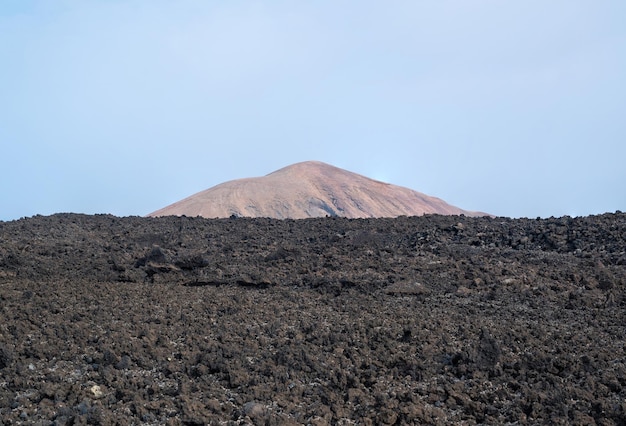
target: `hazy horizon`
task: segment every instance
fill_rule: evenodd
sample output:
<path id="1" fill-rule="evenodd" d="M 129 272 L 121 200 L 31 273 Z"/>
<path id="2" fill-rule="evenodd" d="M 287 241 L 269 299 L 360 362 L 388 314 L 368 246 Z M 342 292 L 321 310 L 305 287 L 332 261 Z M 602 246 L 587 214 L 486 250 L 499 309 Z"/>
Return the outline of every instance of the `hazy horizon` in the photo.
<path id="1" fill-rule="evenodd" d="M 323 2 L 309 3 L 236 1 L 225 3 L 195 1 L 7 0 L 0 3 L 0 138 L 4 160 L 0 173 L 0 221 L 56 212 L 108 213 L 120 216 L 143 215 L 228 180 L 265 175 L 296 162 L 315 160 L 442 199 L 463 209 L 511 217 L 580 216 L 626 210 L 626 169 L 622 164 L 626 154 L 626 25 L 626 3 L 615 1 L 473 1 Z"/>

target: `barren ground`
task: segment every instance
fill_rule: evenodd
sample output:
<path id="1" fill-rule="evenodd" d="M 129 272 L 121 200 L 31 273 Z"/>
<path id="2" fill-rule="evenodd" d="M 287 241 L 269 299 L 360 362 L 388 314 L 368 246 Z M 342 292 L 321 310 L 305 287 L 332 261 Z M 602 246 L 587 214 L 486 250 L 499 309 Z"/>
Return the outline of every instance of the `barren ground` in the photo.
<path id="1" fill-rule="evenodd" d="M 489 216 L 485 213 L 467 211 L 451 205 L 440 199 L 403 187 L 378 181 L 331 165 L 316 161 L 306 161 L 288 166 L 262 177 L 238 179 L 226 182 L 195 194 L 150 214 L 154 217 L 165 216 L 201 216 L 207 218 L 252 217 L 304 219 L 331 216 L 354 218 L 381 218 L 403 216 L 421 216 L 425 214 L 480 216 Z"/>
<path id="2" fill-rule="evenodd" d="M 112 217 L 65 214 L 0 223 L 0 424 L 72 425 L 333 424 L 626 424 L 626 213 L 581 218 L 553 218 L 543 220 L 433 216 L 354 220 L 333 218 L 299 220 Z"/>

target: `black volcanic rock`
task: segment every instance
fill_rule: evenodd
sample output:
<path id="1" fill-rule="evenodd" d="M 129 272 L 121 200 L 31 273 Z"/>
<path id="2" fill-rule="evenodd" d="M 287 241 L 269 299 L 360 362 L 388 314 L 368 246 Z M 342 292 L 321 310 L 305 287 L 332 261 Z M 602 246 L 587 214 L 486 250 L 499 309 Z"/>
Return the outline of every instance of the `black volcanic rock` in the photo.
<path id="1" fill-rule="evenodd" d="M 0 424 L 333 424 L 356 422 L 379 424 L 625 424 L 626 420 L 626 214 L 620 213 L 578 218 L 553 218 L 542 220 L 427 215 L 389 219 L 322 218 L 301 220 L 113 217 L 65 214 L 0 223 Z"/>

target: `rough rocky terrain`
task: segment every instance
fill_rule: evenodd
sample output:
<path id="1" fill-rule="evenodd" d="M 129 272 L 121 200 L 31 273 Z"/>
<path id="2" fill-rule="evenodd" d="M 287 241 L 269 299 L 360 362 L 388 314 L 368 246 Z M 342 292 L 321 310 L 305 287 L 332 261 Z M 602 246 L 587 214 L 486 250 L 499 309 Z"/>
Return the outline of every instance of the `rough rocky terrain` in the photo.
<path id="1" fill-rule="evenodd" d="M 372 218 L 406 216 L 420 216 L 424 214 L 483 216 L 488 214 L 468 211 L 451 205 L 440 199 L 403 187 L 382 182 L 318 161 L 307 161 L 288 166 L 262 177 L 238 179 L 220 184 L 167 206 L 149 215 L 154 217 L 175 215 L 192 217 L 199 216 L 207 218 L 250 217 L 285 218 L 298 219 L 331 216 L 354 218 Z"/>
<path id="2" fill-rule="evenodd" d="M 63 214 L 0 223 L 0 425 L 60 425 L 347 424 L 582 424 L 620 425 L 626 422 L 626 214 L 619 213 L 580 218 L 520 219 L 435 216 L 364 219 L 325 218 L 300 220 L 113 217 Z"/>

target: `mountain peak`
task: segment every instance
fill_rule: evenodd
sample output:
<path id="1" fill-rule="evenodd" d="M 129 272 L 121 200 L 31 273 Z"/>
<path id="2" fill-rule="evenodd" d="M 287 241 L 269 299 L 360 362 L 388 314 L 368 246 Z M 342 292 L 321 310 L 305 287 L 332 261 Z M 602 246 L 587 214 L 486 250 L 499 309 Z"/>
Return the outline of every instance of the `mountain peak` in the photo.
<path id="1" fill-rule="evenodd" d="M 429 196 L 407 188 L 382 182 L 318 161 L 306 161 L 287 166 L 261 177 L 237 179 L 223 183 L 203 191 L 149 214 L 148 216 L 166 216 L 171 215 L 200 216 L 211 218 L 236 216 L 247 217 L 266 217 L 284 219 L 288 218 L 295 219 L 315 217 L 334 216 L 353 218 L 410 216 L 429 214 L 480 216 L 486 214 L 477 212 L 470 212 L 448 204 L 439 198 Z"/>

